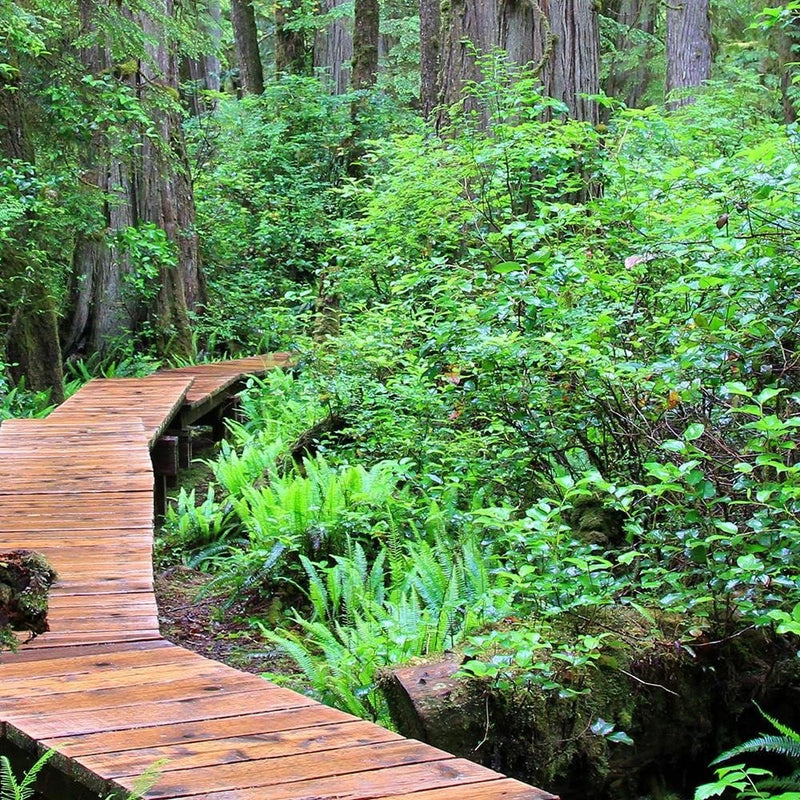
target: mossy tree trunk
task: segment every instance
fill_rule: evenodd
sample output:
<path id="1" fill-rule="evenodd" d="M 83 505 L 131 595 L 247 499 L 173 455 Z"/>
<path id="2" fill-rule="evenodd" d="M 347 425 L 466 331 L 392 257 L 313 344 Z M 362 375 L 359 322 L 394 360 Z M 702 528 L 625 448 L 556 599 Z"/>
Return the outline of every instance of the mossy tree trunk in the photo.
<path id="1" fill-rule="evenodd" d="M 350 70 L 353 53 L 353 37 L 347 19 L 340 17 L 329 22 L 325 28 L 317 33 L 314 43 L 314 53 L 313 62 L 314 68 L 327 74 L 332 92 L 337 95 L 346 93 L 350 86 Z M 335 8 L 343 4 L 346 0 L 320 0 L 320 14 L 327 14 Z"/>
<path id="2" fill-rule="evenodd" d="M 420 24 L 420 100 L 423 116 L 428 120 L 432 111 L 439 102 L 440 84 L 440 66 L 441 4 L 440 0 L 420 0 L 419 6 Z"/>
<path id="3" fill-rule="evenodd" d="M 121 148 L 105 128 L 97 131 L 84 154 L 84 181 L 99 190 L 93 199 L 100 204 L 96 230 L 79 237 L 74 253 L 69 315 L 64 326 L 64 342 L 68 353 L 101 352 L 150 323 L 159 353 L 192 356 L 193 346 L 190 317 L 204 302 L 205 294 L 195 230 L 195 207 L 178 98 L 178 55 L 161 22 L 139 13 L 133 21 L 146 33 L 150 42 L 148 58 L 131 58 L 122 69 L 113 63 L 109 47 L 101 38 L 80 53 L 86 73 L 95 76 L 112 72 L 127 90 L 136 94 L 159 134 L 158 141 L 140 131 L 134 150 Z M 114 242 L 127 231 L 141 229 L 144 224 L 163 230 L 174 257 L 161 262 L 157 275 L 139 275 L 128 250 Z M 81 0 L 83 34 L 96 33 L 97 0 Z M 168 20 L 174 12 L 173 0 L 164 0 L 163 17 Z"/>
<path id="4" fill-rule="evenodd" d="M 258 43 L 258 33 L 253 3 L 249 0 L 231 0 L 231 20 L 233 29 L 236 54 L 239 68 L 241 85 L 243 93 L 261 95 L 264 90 L 263 66 L 261 61 Z"/>
<path id="5" fill-rule="evenodd" d="M 379 5 L 378 0 L 355 0 L 355 9 L 353 41 L 352 75 L 351 79 L 352 87 L 357 90 L 373 87 L 377 79 L 379 42 Z"/>
<path id="6" fill-rule="evenodd" d="M 30 213 L 0 247 L 0 319 L 5 322 L 5 351 L 11 376 L 18 381 L 24 376 L 29 388 L 39 391 L 50 389 L 52 401 L 63 401 L 63 370 L 57 323 L 56 304 L 48 285 L 47 268 L 39 254 L 42 250 L 36 243 L 32 224 L 35 220 Z M 34 165 L 34 151 L 28 132 L 22 106 L 21 83 L 18 75 L 0 78 L 0 160 L 17 166 Z"/>
<path id="7" fill-rule="evenodd" d="M 552 47 L 548 49 L 542 73 L 545 94 L 564 102 L 573 118 L 595 124 L 599 123 L 599 108 L 596 102 L 588 99 L 587 95 L 597 95 L 600 87 L 599 22 L 595 0 L 542 0 L 542 8 L 546 10 L 548 31 Z"/>
<path id="8" fill-rule="evenodd" d="M 675 91 L 701 86 L 711 75 L 712 56 L 709 0 L 679 0 L 667 5 L 667 41 L 666 48 L 667 60 L 666 91 L 668 95 Z M 692 102 L 690 95 L 668 103 L 672 108 Z"/>
<path id="9" fill-rule="evenodd" d="M 295 14 L 301 7 L 301 0 L 278 0 L 275 9 L 275 71 L 278 76 L 285 73 L 292 74 L 304 74 L 308 73 L 305 35 L 302 30 L 293 29 L 290 24 Z"/>
<path id="10" fill-rule="evenodd" d="M 653 77 L 652 59 L 653 53 L 653 41 L 658 5 L 654 0 L 616 0 L 605 5 L 603 13 L 615 21 L 618 27 L 614 40 L 615 50 L 610 60 L 605 88 L 606 94 L 623 101 L 628 107 L 635 108 L 640 106 L 643 97 Z"/>
<path id="11" fill-rule="evenodd" d="M 535 4 L 523 0 L 450 0 L 443 17 L 441 66 L 442 100 L 447 106 L 459 100 L 463 86 L 469 82 L 483 80 L 475 54 L 487 53 L 498 47 L 506 52 L 511 62 L 521 65 L 529 65 L 541 78 L 544 93 L 563 101 L 576 119 L 597 122 L 598 112 L 596 104 L 583 98 L 582 94 L 596 94 L 599 89 L 599 42 L 598 15 L 594 0 L 543 0 Z"/>

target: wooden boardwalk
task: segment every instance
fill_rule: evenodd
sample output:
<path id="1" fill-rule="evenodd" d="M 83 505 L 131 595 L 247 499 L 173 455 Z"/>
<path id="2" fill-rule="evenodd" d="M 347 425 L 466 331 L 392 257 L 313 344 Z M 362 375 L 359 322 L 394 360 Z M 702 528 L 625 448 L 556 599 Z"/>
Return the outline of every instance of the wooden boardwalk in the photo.
<path id="1" fill-rule="evenodd" d="M 132 788 L 138 776 L 158 763 L 158 780 L 145 797 L 223 800 L 353 800 L 371 798 L 418 800 L 542 800 L 550 795 L 282 688 L 175 646 L 160 637 L 152 571 L 153 483 L 150 449 L 171 426 L 189 424 L 210 414 L 244 375 L 287 364 L 287 357 L 280 355 L 172 370 L 141 379 L 93 380 L 44 420 L 9 420 L 0 427 L 0 550 L 34 549 L 45 554 L 60 575 L 50 599 L 49 630 L 14 654 L 0 654 L 0 734 L 17 748 L 30 752 L 58 751 L 51 764 L 100 797 Z"/>

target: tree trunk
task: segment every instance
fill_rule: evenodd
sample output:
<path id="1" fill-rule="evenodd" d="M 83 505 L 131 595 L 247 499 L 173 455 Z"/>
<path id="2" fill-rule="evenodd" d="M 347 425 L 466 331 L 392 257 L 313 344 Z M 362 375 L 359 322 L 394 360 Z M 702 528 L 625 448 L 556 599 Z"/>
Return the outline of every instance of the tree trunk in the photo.
<path id="1" fill-rule="evenodd" d="M 254 8 L 251 0 L 231 0 L 231 19 L 234 35 L 236 54 L 239 67 L 241 86 L 243 93 L 261 95 L 264 89 L 264 78 L 258 43 L 258 34 Z"/>
<path id="2" fill-rule="evenodd" d="M 148 135 L 142 138 L 140 169 L 137 176 L 136 191 L 138 218 L 141 222 L 154 224 L 166 233 L 177 254 L 177 263 L 172 266 L 162 265 L 159 270 L 159 290 L 150 310 L 155 319 L 159 352 L 191 356 L 194 350 L 189 316 L 204 300 L 205 293 L 200 265 L 198 240 L 195 230 L 195 208 L 188 158 L 178 105 L 161 102 L 148 102 L 150 93 L 166 93 L 170 97 L 177 97 L 179 83 L 176 51 L 160 21 L 142 14 L 138 17 L 141 26 L 155 44 L 150 46 L 149 59 L 141 62 L 139 90 L 141 100 L 152 109 L 151 115 L 160 135 L 160 142 L 154 142 Z M 174 0 L 164 0 L 165 19 L 172 19 L 174 15 Z"/>
<path id="3" fill-rule="evenodd" d="M 152 324 L 159 352 L 192 355 L 192 339 L 188 316 L 204 302 L 204 287 L 199 262 L 193 196 L 179 110 L 174 100 L 178 95 L 177 57 L 161 23 L 139 14 L 133 21 L 146 32 L 151 42 L 147 59 L 136 62 L 131 74 L 118 77 L 131 86 L 150 113 L 161 140 L 154 142 L 150 136 L 142 134 L 134 153 L 121 153 L 104 128 L 96 132 L 85 156 L 84 182 L 99 188 L 102 206 L 98 229 L 79 238 L 75 247 L 70 316 L 63 332 L 67 353 L 102 352 L 124 337 L 136 334 L 146 320 Z M 174 264 L 161 264 L 157 276 L 136 276 L 136 268 L 124 247 L 114 245 L 114 238 L 139 228 L 147 222 L 163 230 L 174 251 Z M 86 71 L 93 75 L 109 71 L 111 58 L 102 41 L 81 52 Z M 82 18 L 85 32 L 92 31 L 96 0 L 82 0 Z M 163 7 L 164 18 L 173 13 L 173 0 L 166 0 Z"/>
<path id="4" fill-rule="evenodd" d="M 62 357 L 58 335 L 56 304 L 47 286 L 46 267 L 37 256 L 29 255 L 38 252 L 34 230 L 30 223 L 35 221 L 30 215 L 27 222 L 17 226 L 15 240 L 0 248 L 0 317 L 10 319 L 5 332 L 5 350 L 11 377 L 18 382 L 24 375 L 28 388 L 38 391 L 51 390 L 51 399 L 58 404 L 64 400 Z M 0 86 L 0 161 L 34 164 L 34 150 L 29 137 L 22 106 L 19 78 L 1 77 Z"/>
<path id="5" fill-rule="evenodd" d="M 300 8 L 302 0 L 283 0 L 275 6 L 275 71 L 278 76 L 285 73 L 302 75 L 307 73 L 305 36 L 302 31 L 287 29 L 286 24 Z"/>
<path id="6" fill-rule="evenodd" d="M 582 93 L 595 95 L 599 90 L 599 37 L 597 12 L 593 0 L 541 0 L 537 3 L 515 0 L 452 0 L 446 17 L 443 21 L 442 66 L 442 100 L 447 106 L 459 100 L 464 83 L 483 80 L 473 52 L 488 53 L 496 46 L 505 50 L 513 63 L 528 65 L 540 75 L 544 93 L 564 101 L 575 118 L 592 122 L 598 121 L 597 104 L 578 96 Z"/>
<path id="7" fill-rule="evenodd" d="M 353 40 L 347 19 L 339 18 L 330 22 L 324 31 L 317 32 L 314 44 L 314 68 L 324 72 L 329 76 L 332 92 L 337 95 L 344 94 L 350 89 L 350 67 L 353 54 Z M 320 13 L 326 13 L 343 4 L 346 0 L 323 0 L 320 4 Z"/>
<path id="8" fill-rule="evenodd" d="M 700 86 L 710 78 L 712 59 L 709 8 L 709 0 L 678 0 L 667 5 L 667 41 L 666 48 L 667 60 L 666 91 L 668 96 L 674 91 Z M 670 101 L 669 106 L 673 108 L 692 102 L 692 98 L 687 96 L 675 101 Z"/>
<path id="9" fill-rule="evenodd" d="M 440 0 L 419 0 L 420 32 L 420 101 L 423 115 L 427 120 L 439 101 L 440 85 L 440 58 L 441 4 Z"/>
<path id="10" fill-rule="evenodd" d="M 777 70 L 780 80 L 784 118 L 786 124 L 794 122 L 798 119 L 798 110 L 790 92 L 793 78 L 797 73 L 796 65 L 798 60 L 795 49 L 800 41 L 800 17 L 797 12 L 785 9 L 782 16 L 770 31 L 770 44 L 777 57 Z M 770 0 L 769 6 L 775 8 L 784 8 L 785 3 L 781 0 Z"/>
<path id="11" fill-rule="evenodd" d="M 546 11 L 550 32 L 553 37 L 552 55 L 548 58 L 542 76 L 546 95 L 565 102 L 573 118 L 595 124 L 599 123 L 599 109 L 597 103 L 585 97 L 599 92 L 599 75 L 600 69 L 598 15 L 594 0 L 542 0 L 542 8 Z"/>
<path id="12" fill-rule="evenodd" d="M 619 0 L 605 9 L 605 13 L 616 21 L 619 27 L 615 39 L 615 51 L 610 61 L 605 89 L 606 94 L 624 102 L 630 108 L 638 108 L 653 76 L 651 65 L 653 46 L 644 38 L 654 36 L 657 7 L 655 0 Z"/>
<path id="13" fill-rule="evenodd" d="M 181 88 L 185 104 L 192 115 L 196 116 L 205 111 L 216 108 L 216 100 L 203 97 L 203 92 L 219 92 L 221 87 L 221 65 L 219 55 L 221 42 L 220 7 L 218 0 L 211 0 L 207 5 L 206 13 L 199 21 L 200 28 L 208 39 L 209 45 L 209 52 L 196 58 L 183 57 L 181 64 L 181 84 L 188 84 L 188 90 Z"/>
<path id="14" fill-rule="evenodd" d="M 352 74 L 351 81 L 353 88 L 357 90 L 373 87 L 377 79 L 379 36 L 379 5 L 378 0 L 355 0 L 355 9 L 353 43 Z"/>

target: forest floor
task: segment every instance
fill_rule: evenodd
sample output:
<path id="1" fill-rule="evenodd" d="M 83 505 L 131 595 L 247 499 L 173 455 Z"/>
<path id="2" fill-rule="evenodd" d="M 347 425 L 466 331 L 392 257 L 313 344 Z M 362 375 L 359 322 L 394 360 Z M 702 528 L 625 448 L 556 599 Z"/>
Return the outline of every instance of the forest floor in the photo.
<path id="1" fill-rule="evenodd" d="M 233 603 L 221 593 L 203 591 L 213 576 L 182 566 L 172 566 L 157 573 L 155 577 L 155 592 L 158 605 L 161 633 L 168 640 L 206 657 L 255 674 L 269 673 L 290 676 L 297 675 L 297 670 L 292 661 L 276 653 L 273 646 L 259 635 L 258 629 L 251 621 L 254 611 L 240 603 Z"/>

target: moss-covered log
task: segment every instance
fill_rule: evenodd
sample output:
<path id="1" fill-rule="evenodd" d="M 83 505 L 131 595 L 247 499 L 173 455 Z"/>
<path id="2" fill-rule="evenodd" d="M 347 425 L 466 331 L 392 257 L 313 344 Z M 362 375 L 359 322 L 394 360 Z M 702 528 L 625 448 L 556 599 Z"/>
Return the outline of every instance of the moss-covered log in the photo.
<path id="1" fill-rule="evenodd" d="M 584 633 L 611 633 L 600 659 L 589 665 L 560 669 L 561 692 L 521 681 L 453 678 L 453 659 L 384 671 L 381 681 L 397 730 L 558 794 L 564 799 L 590 797 L 600 800 L 630 800 L 644 796 L 663 797 L 676 792 L 682 796 L 711 777 L 707 764 L 723 750 L 757 733 L 764 726 L 753 700 L 791 726 L 800 724 L 800 709 L 786 701 L 800 690 L 800 662 L 795 641 L 766 629 L 750 629 L 713 641 L 683 647 L 664 620 L 659 633 L 632 611 L 618 616 L 609 609 L 593 621 L 581 620 Z M 606 722 L 633 738 L 633 746 L 617 742 Z"/>
<path id="2" fill-rule="evenodd" d="M 38 553 L 26 550 L 0 553 L 0 649 L 14 646 L 17 640 L 13 635 L 13 631 L 27 631 L 34 635 L 46 632 L 49 628 L 47 620 L 48 600 L 49 590 L 56 578 L 56 573 L 44 557 Z"/>

